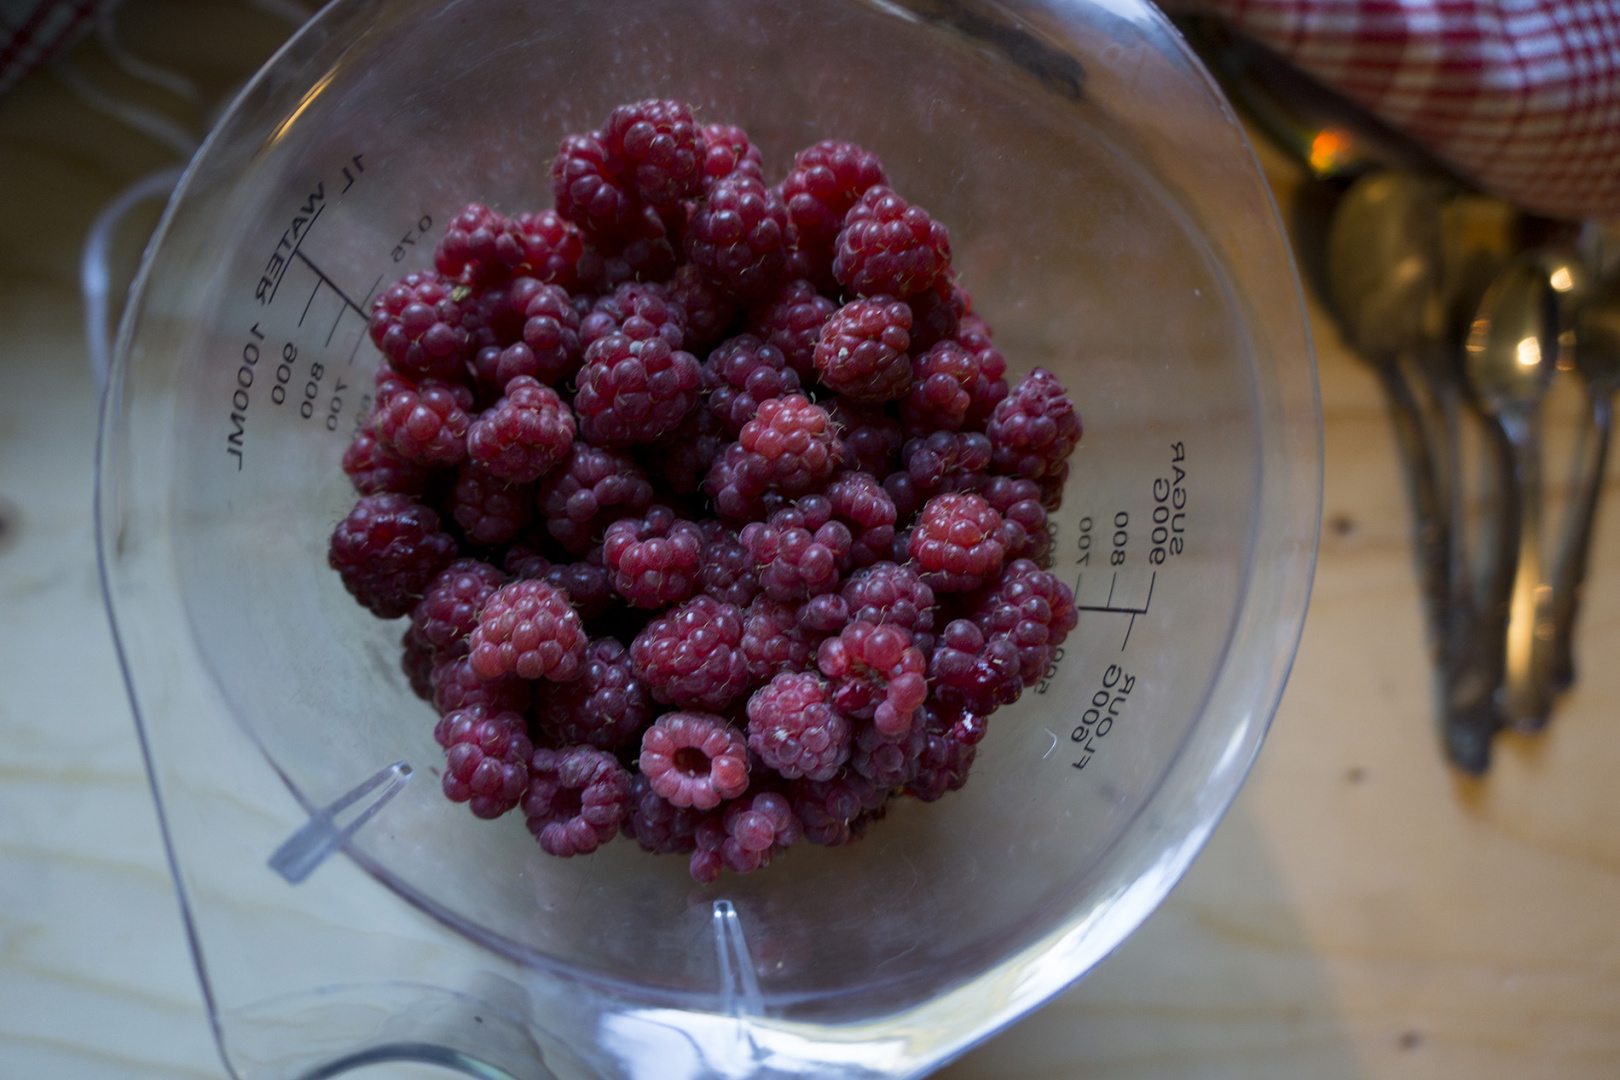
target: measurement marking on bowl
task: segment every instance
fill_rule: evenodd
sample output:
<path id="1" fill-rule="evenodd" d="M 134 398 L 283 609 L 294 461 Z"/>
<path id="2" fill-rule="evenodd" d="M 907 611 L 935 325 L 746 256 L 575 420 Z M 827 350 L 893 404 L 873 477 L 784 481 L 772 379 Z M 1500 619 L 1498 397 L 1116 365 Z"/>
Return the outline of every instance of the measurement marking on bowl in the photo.
<path id="1" fill-rule="evenodd" d="M 1156 571 L 1150 573 L 1150 580 L 1146 598 L 1139 607 L 1113 603 L 1114 592 L 1118 583 L 1118 572 L 1113 573 L 1107 601 L 1101 605 L 1090 605 L 1075 603 L 1076 610 L 1122 614 L 1128 614 L 1130 618 L 1120 649 L 1121 653 L 1125 650 L 1137 616 L 1148 614 L 1156 578 Z M 1077 574 L 1073 591 L 1077 598 L 1080 594 L 1082 575 Z"/>

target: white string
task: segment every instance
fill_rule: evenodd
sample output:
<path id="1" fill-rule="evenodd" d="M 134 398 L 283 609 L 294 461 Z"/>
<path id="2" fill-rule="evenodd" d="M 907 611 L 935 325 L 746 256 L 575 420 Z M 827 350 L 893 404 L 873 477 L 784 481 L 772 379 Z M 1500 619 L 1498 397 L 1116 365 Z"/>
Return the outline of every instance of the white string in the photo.
<path id="1" fill-rule="evenodd" d="M 120 100 L 100 87 L 67 57 L 59 56 L 48 63 L 48 69 L 90 107 L 137 130 L 174 151 L 188 160 L 200 144 L 200 139 L 184 126 L 156 111 Z"/>
<path id="2" fill-rule="evenodd" d="M 161 88 L 200 108 L 205 106 L 204 96 L 195 84 L 178 72 L 152 64 L 135 55 L 118 39 L 116 15 L 125 0 L 114 0 L 100 10 L 96 28 L 98 43 L 111 60 L 128 75 Z"/>
<path id="3" fill-rule="evenodd" d="M 89 346 L 91 370 L 99 390 L 104 390 L 108 379 L 111 351 L 111 328 L 109 324 L 108 297 L 110 289 L 109 254 L 117 228 L 129 211 L 141 203 L 156 198 L 166 198 L 174 189 L 183 171 L 183 166 L 171 166 L 142 178 L 122 191 L 100 211 L 88 232 L 81 259 L 80 284 L 85 303 L 85 334 Z"/>

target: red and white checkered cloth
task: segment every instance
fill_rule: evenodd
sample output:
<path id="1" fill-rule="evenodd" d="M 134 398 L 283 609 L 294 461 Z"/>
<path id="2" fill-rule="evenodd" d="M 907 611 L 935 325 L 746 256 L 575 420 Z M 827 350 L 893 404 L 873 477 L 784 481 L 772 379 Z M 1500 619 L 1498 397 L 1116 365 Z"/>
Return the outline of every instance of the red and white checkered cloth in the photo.
<path id="1" fill-rule="evenodd" d="M 1169 9 L 1214 14 L 1418 142 L 1487 191 L 1535 212 L 1563 218 L 1620 216 L 1620 0 L 1160 0 Z"/>

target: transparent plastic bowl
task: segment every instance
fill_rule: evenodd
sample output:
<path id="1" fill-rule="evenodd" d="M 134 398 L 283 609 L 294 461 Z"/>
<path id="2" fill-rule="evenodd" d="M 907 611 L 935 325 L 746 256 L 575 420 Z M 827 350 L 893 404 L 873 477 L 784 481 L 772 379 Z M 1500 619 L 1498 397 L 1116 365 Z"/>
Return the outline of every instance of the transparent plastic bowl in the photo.
<path id="1" fill-rule="evenodd" d="M 478 1076 L 679 1078 L 777 1076 L 918 1076 L 1035 1007 L 1088 970 L 1148 915 L 1205 842 L 1254 758 L 1292 660 L 1308 593 L 1320 502 L 1319 412 L 1299 290 L 1274 208 L 1239 125 L 1177 34 L 1150 4 L 1131 2 L 552 2 L 417 3 L 336 3 L 303 29 L 247 88 L 191 165 L 148 254 L 122 329 L 101 432 L 98 515 L 106 591 L 209 1011 L 227 1063 L 238 1077 L 328 1076 L 383 1060 L 430 1062 Z M 514 816 L 482 823 L 439 793 L 431 708 L 413 696 L 398 665 L 401 629 L 360 610 L 325 564 L 327 538 L 354 498 L 338 459 L 365 411 L 377 356 L 364 331 L 368 298 L 406 271 L 426 267 L 445 221 L 472 199 L 511 211 L 549 206 L 549 163 L 562 134 L 595 128 L 616 103 L 669 96 L 748 129 L 774 182 L 799 147 L 843 137 L 878 151 L 896 188 L 950 226 L 956 270 L 1017 376 L 1039 365 L 1059 375 L 1086 418 L 1056 526 L 1057 572 L 1075 586 L 1082 617 L 1052 677 L 994 718 L 967 787 L 932 805 L 902 799 L 859 845 L 832 851 L 799 844 L 762 872 L 694 886 L 681 858 L 655 857 L 622 840 L 572 861 L 545 857 Z"/>

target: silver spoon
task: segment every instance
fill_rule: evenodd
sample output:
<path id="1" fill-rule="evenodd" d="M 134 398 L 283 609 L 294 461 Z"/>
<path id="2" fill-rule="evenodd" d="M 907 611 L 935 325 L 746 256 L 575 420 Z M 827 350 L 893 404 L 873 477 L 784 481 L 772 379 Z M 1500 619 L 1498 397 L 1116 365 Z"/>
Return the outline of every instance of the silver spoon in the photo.
<path id="1" fill-rule="evenodd" d="M 1557 343 L 1556 294 L 1537 255 L 1529 253 L 1514 258 L 1495 278 L 1482 299 L 1464 347 L 1464 367 L 1476 399 L 1495 430 L 1504 473 L 1501 549 L 1486 625 L 1501 626 L 1500 648 L 1492 665 L 1498 673 L 1497 703 L 1506 722 L 1528 728 L 1543 722 L 1550 707 L 1551 590 L 1544 579 L 1541 550 L 1541 468 L 1540 405 L 1556 369 Z"/>
<path id="2" fill-rule="evenodd" d="M 1586 574 L 1591 538 L 1604 480 L 1613 424 L 1613 396 L 1620 388 L 1620 280 L 1614 280 L 1591 298 L 1575 317 L 1574 365 L 1578 374 L 1586 381 L 1595 437 L 1554 577 L 1550 675 L 1553 692 L 1567 690 L 1574 683 L 1573 634 L 1578 605 Z"/>

